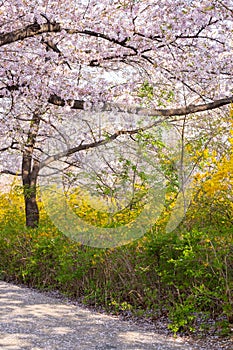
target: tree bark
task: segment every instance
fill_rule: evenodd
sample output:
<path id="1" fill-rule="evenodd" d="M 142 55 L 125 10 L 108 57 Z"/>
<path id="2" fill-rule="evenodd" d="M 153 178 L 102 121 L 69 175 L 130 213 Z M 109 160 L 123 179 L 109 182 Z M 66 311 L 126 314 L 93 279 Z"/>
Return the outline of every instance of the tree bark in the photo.
<path id="1" fill-rule="evenodd" d="M 26 214 L 26 226 L 32 228 L 37 228 L 39 224 L 39 212 L 37 203 L 36 198 L 36 194 L 35 192 L 31 192 L 31 196 L 29 198 L 27 197 L 25 198 Z"/>
<path id="2" fill-rule="evenodd" d="M 40 119 L 38 115 L 34 113 L 28 133 L 27 141 L 23 152 L 22 165 L 22 179 L 24 191 L 25 212 L 26 216 L 26 226 L 32 228 L 38 227 L 39 221 L 39 212 L 36 195 L 37 193 L 37 181 L 39 170 L 39 161 L 33 158 L 33 153 L 36 141 L 36 139 L 39 129 Z"/>
<path id="3" fill-rule="evenodd" d="M 39 168 L 39 163 L 35 160 L 34 163 L 32 170 L 31 169 L 31 164 L 32 158 L 31 160 L 29 155 L 25 155 L 23 156 L 22 167 L 22 179 L 24 191 L 25 212 L 26 216 L 26 226 L 29 227 L 34 228 L 38 227 L 39 221 L 39 212 L 36 195 L 37 193 L 37 187 L 36 187 Z"/>
<path id="4" fill-rule="evenodd" d="M 0 47 L 6 45 L 10 44 L 17 41 L 24 40 L 24 39 L 45 33 L 52 32 L 60 32 L 61 28 L 60 24 L 56 23 L 46 22 L 48 23 L 39 24 L 35 22 L 23 28 L 7 33 L 0 33 Z"/>

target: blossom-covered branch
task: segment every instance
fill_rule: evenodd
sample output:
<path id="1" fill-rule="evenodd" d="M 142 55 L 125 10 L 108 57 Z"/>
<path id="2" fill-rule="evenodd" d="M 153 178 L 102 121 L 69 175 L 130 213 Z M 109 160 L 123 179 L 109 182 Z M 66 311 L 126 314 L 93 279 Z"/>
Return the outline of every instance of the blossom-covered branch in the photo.
<path id="1" fill-rule="evenodd" d="M 216 109 L 229 104 L 233 102 L 233 95 L 229 97 L 221 99 L 215 101 L 202 104 L 193 105 L 193 104 L 184 107 L 163 109 L 150 108 L 138 107 L 127 105 L 107 103 L 102 102 L 98 104 L 99 103 L 86 102 L 86 104 L 84 100 L 65 100 L 56 95 L 51 95 L 49 99 L 49 103 L 60 106 L 70 105 L 71 109 L 78 109 L 82 110 L 86 109 L 92 111 L 111 111 L 149 116 L 168 116 L 166 117 L 175 116 L 180 116 Z"/>
<path id="2" fill-rule="evenodd" d="M 6 33 L 0 33 L 0 47 L 6 45 L 13 43 L 17 41 L 24 40 L 24 39 L 45 33 L 53 32 L 57 32 L 61 31 L 61 27 L 60 24 L 56 23 L 51 23 L 49 22 L 40 24 L 36 22 L 30 24 L 25 27 L 24 28 L 13 31 Z"/>

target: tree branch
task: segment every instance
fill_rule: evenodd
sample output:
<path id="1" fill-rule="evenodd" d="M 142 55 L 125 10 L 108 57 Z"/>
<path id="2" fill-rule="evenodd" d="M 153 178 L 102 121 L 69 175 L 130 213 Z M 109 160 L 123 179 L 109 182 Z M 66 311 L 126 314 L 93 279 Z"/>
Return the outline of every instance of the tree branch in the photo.
<path id="1" fill-rule="evenodd" d="M 105 145 L 115 140 L 120 136 L 124 135 L 128 135 L 131 136 L 138 133 L 143 132 L 152 128 L 167 120 L 168 116 L 164 117 L 163 115 L 163 117 L 149 125 L 142 127 L 130 130 L 119 130 L 112 134 L 107 136 L 104 138 L 100 140 L 85 144 L 83 141 L 77 146 L 66 150 L 51 156 L 47 157 L 44 161 L 40 163 L 40 169 L 41 169 L 53 162 L 61 159 L 61 158 L 69 156 L 77 152 L 79 152 L 83 150 L 87 150 Z"/>
<path id="2" fill-rule="evenodd" d="M 38 35 L 49 32 L 57 32 L 61 31 L 61 27 L 59 23 L 54 23 L 46 22 L 48 23 L 39 24 L 36 22 L 34 23 L 29 25 L 24 28 L 23 28 L 7 33 L 0 34 L 0 47 L 14 42 Z"/>
<path id="3" fill-rule="evenodd" d="M 221 1 L 219 0 L 217 0 L 218 3 L 222 5 L 222 6 L 233 14 L 233 9 L 230 8 Z"/>
<path id="4" fill-rule="evenodd" d="M 81 34 L 88 35 L 94 37 L 103 39 L 115 44 L 116 44 L 127 49 L 130 49 L 137 53 L 137 48 L 129 44 L 128 41 L 131 38 L 126 37 L 122 40 L 120 40 L 113 38 L 108 35 L 103 33 L 97 32 L 90 30 L 83 30 L 67 29 L 63 29 L 69 34 Z"/>
<path id="5" fill-rule="evenodd" d="M 2 152 L 6 151 L 10 149 L 20 149 L 14 146 L 18 144 L 18 142 L 16 141 L 12 141 L 11 145 L 5 147 L 0 149 L 0 152 Z"/>
<path id="6" fill-rule="evenodd" d="M 85 100 L 65 100 L 56 95 L 51 95 L 48 101 L 54 105 L 61 106 L 70 105 L 72 109 L 78 109 L 82 110 L 86 109 L 92 111 L 107 111 L 124 112 L 132 114 L 152 116 L 164 116 L 168 117 L 175 116 L 181 116 L 204 111 L 216 109 L 225 105 L 227 105 L 233 102 L 233 94 L 232 96 L 221 99 L 215 101 L 197 105 L 189 105 L 184 107 L 164 109 L 159 109 L 153 108 L 149 109 L 141 107 L 137 107 L 126 105 L 106 103 L 96 104 L 91 102 L 87 102 L 87 108 L 85 108 Z"/>
<path id="7" fill-rule="evenodd" d="M 232 96 L 210 102 L 197 105 L 189 105 L 184 107 L 164 109 L 158 109 L 154 108 L 148 109 L 143 107 L 131 106 L 127 105 L 110 103 L 106 102 L 101 102 L 100 104 L 82 100 L 70 99 L 66 100 L 55 94 L 53 94 L 48 98 L 48 102 L 54 105 L 63 107 L 68 105 L 73 109 L 96 111 L 104 112 L 102 111 L 114 111 L 117 113 L 125 113 L 141 115 L 152 116 L 164 116 L 168 117 L 175 116 L 181 116 L 190 114 L 200 112 L 216 109 L 229 104 L 233 102 L 233 94 Z M 12 87 L 8 86 L 4 88 L 12 92 Z M 21 87 L 18 85 L 14 85 L 14 91 Z M 0 95 L 0 98 L 4 97 L 4 95 Z"/>
<path id="8" fill-rule="evenodd" d="M 42 14 L 40 16 L 45 17 L 47 22 L 42 24 L 35 22 L 23 28 L 7 33 L 0 33 L 0 47 L 26 38 L 31 37 L 45 33 L 52 32 L 60 32 L 62 29 L 60 24 L 55 22 L 51 22 Z M 125 48 L 133 50 L 136 54 L 137 49 L 127 43 L 128 37 L 121 41 L 111 37 L 105 34 L 96 32 L 89 30 L 85 30 L 67 29 L 63 29 L 69 34 L 82 34 L 91 36 L 101 38 Z"/>
<path id="9" fill-rule="evenodd" d="M 0 176 L 2 174 L 6 174 L 16 176 L 21 176 L 22 174 L 18 172 L 14 172 L 9 170 L 3 170 L 1 171 L 0 172 Z"/>

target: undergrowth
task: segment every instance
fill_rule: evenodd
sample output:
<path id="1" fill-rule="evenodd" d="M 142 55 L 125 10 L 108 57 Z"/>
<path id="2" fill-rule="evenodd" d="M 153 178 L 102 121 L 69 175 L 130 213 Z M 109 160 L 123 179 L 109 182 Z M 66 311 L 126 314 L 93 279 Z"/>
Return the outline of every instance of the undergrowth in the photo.
<path id="1" fill-rule="evenodd" d="M 197 329 L 207 331 L 209 326 L 208 319 L 217 319 L 215 326 L 217 332 L 228 336 L 233 320 L 233 303 L 232 299 L 233 279 L 233 235 L 232 216 L 228 204 L 202 196 L 202 207 L 199 199 L 193 203 L 184 222 L 177 230 L 170 233 L 165 232 L 166 219 L 162 218 L 156 223 L 153 229 L 140 239 L 128 245 L 116 248 L 106 249 L 100 249 L 88 247 L 71 240 L 57 230 L 41 207 L 41 221 L 38 229 L 26 229 L 24 223 L 23 198 L 17 187 L 8 194 L 2 194 L 0 200 L 0 276 L 2 280 L 23 283 L 29 286 L 47 290 L 58 290 L 70 297 L 77 298 L 86 304 L 105 308 L 105 310 L 117 313 L 127 313 L 139 316 L 146 316 L 155 319 L 165 314 L 169 320 L 168 326 L 175 334 L 180 331 L 191 332 Z M 210 216 L 215 216 L 213 221 Z"/>

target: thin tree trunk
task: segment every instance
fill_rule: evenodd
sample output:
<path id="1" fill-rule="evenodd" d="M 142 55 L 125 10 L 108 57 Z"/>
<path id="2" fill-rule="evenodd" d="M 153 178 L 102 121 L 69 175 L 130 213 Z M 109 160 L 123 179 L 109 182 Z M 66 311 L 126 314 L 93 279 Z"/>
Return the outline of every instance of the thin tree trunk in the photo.
<path id="1" fill-rule="evenodd" d="M 39 221 L 39 212 L 36 195 L 37 193 L 37 181 L 39 170 L 39 161 L 33 158 L 33 153 L 36 141 L 36 139 L 39 129 L 40 119 L 38 115 L 34 113 L 28 133 L 27 141 L 23 152 L 22 167 L 22 179 L 24 191 L 25 212 L 26 216 L 26 226 L 29 227 L 34 228 L 38 227 Z"/>
<path id="2" fill-rule="evenodd" d="M 27 156 L 23 157 L 23 162 L 22 166 L 23 170 L 22 181 L 23 179 L 24 197 L 25 206 L 26 222 L 26 226 L 29 227 L 34 228 L 38 227 L 39 221 L 39 211 L 37 203 L 36 194 L 36 186 L 39 167 L 39 166 L 38 162 L 34 161 L 34 165 L 32 171 L 28 170 L 27 172 L 29 158 L 25 157 Z"/>

